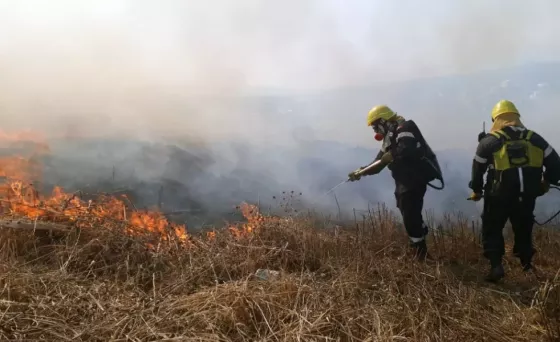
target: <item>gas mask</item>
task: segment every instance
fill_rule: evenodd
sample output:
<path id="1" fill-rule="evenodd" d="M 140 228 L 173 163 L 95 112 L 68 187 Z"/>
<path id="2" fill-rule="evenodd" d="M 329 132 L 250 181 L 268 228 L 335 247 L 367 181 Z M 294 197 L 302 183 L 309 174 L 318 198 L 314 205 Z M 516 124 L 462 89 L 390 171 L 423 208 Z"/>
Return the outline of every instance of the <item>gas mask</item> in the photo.
<path id="1" fill-rule="evenodd" d="M 382 119 L 381 119 L 372 125 L 372 127 L 375 133 L 374 138 L 378 141 L 382 141 L 387 134 L 390 128 L 390 122 L 388 122 Z"/>

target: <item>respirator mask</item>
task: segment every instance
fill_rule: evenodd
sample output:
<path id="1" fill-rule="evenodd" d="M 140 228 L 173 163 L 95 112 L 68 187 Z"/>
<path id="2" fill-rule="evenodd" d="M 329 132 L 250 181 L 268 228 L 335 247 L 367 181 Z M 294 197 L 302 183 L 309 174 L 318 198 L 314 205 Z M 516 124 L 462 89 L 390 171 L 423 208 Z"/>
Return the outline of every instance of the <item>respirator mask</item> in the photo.
<path id="1" fill-rule="evenodd" d="M 373 124 L 372 127 L 375 133 L 374 138 L 378 141 L 382 141 L 384 138 L 387 132 L 386 133 L 386 128 L 384 124 L 385 123 L 384 120 L 379 120 Z"/>

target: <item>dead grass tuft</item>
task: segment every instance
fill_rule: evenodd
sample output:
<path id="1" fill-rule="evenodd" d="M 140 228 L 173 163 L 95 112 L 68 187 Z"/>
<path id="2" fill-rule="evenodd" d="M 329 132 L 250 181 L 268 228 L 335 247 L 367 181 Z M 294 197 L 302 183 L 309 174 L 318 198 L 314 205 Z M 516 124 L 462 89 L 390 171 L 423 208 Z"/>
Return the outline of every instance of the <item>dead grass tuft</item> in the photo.
<path id="1" fill-rule="evenodd" d="M 514 258 L 508 255 L 506 264 L 507 278 L 503 284 L 487 284 L 482 280 L 487 264 L 482 258 L 478 233 L 471 223 L 460 217 L 443 220 L 444 229 L 432 231 L 428 243 L 435 261 L 425 264 L 412 261 L 406 250 L 406 235 L 385 209 L 370 213 L 360 222 L 350 223 L 346 228 L 316 229 L 316 218 L 263 219 L 251 234 L 233 235 L 227 230 L 217 231 L 213 238 L 192 235 L 189 246 L 166 240 L 154 248 L 147 248 L 148 237 L 128 235 L 116 229 L 83 229 L 49 234 L 27 230 L 0 229 L 0 340 L 120 341 L 174 340 L 211 341 L 559 341 L 560 336 L 560 233 L 551 229 L 537 229 L 535 239 L 538 252 L 534 263 L 539 267 L 539 277 L 525 275 Z M 259 268 L 279 271 L 278 277 L 266 280 L 258 279 L 254 274 Z"/>

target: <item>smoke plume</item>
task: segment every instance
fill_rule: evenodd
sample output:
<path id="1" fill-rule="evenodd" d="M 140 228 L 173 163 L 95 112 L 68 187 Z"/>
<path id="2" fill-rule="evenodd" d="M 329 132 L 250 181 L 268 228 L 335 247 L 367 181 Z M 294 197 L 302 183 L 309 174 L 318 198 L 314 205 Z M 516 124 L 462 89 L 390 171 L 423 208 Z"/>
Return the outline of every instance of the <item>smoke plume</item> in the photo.
<path id="1" fill-rule="evenodd" d="M 469 204 L 463 204 L 476 137 L 494 102 L 508 95 L 525 111 L 535 110 L 555 93 L 538 88 L 536 83 L 555 87 L 550 71 L 537 74 L 549 79 L 533 79 L 531 74 L 488 70 L 557 59 L 560 51 L 557 40 L 560 24 L 554 17 L 556 3 L 512 1 L 454 3 L 447 1 L 402 2 L 364 1 L 300 1 L 216 0 L 199 2 L 128 0 L 81 2 L 67 0 L 37 1 L 0 1 L 0 108 L 3 131 L 30 129 L 48 136 L 52 152 L 48 172 L 49 182 L 78 187 L 109 181 L 135 186 L 146 204 L 162 200 L 162 182 L 172 206 L 229 207 L 242 199 L 262 201 L 284 191 L 302 192 L 311 201 L 336 212 L 338 207 L 367 209 L 368 202 L 387 201 L 392 205 L 392 181 L 387 174 L 343 187 L 337 192 L 339 204 L 324 192 L 345 178 L 348 172 L 373 160 L 378 147 L 364 123 L 365 112 L 374 104 L 385 103 L 418 123 L 435 151 L 440 151 L 448 182 L 446 192 L 429 192 L 427 206 L 440 210 L 469 209 Z M 510 77 L 518 82 L 501 84 Z"/>

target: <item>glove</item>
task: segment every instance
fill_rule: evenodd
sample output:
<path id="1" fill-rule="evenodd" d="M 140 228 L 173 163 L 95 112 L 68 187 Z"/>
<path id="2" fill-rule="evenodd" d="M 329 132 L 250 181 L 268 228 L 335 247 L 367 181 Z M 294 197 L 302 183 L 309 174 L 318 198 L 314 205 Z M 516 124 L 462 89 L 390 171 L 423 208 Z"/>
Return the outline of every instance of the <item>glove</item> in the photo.
<path id="1" fill-rule="evenodd" d="M 469 200 L 477 202 L 481 200 L 482 198 L 482 194 L 478 193 L 472 192 L 468 199 Z"/>
<path id="2" fill-rule="evenodd" d="M 550 183 L 546 180 L 542 180 L 541 183 L 541 196 L 547 193 L 550 189 Z"/>
<path id="3" fill-rule="evenodd" d="M 352 172 L 348 174 L 348 180 L 352 182 L 355 181 L 357 181 L 361 179 L 362 175 L 360 172 L 363 168 L 364 167 L 360 167 L 359 169 Z"/>
<path id="4" fill-rule="evenodd" d="M 485 132 L 480 132 L 478 135 L 478 142 L 479 142 L 488 134 Z"/>

